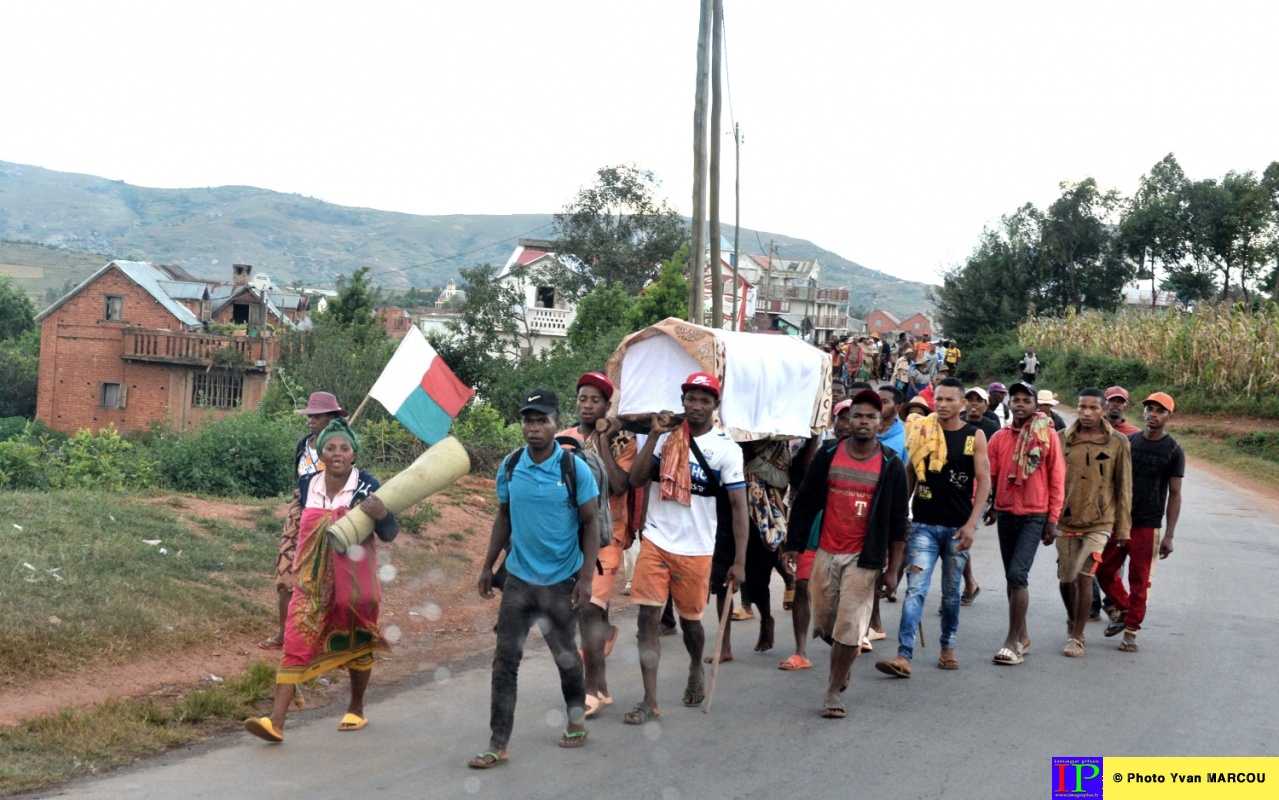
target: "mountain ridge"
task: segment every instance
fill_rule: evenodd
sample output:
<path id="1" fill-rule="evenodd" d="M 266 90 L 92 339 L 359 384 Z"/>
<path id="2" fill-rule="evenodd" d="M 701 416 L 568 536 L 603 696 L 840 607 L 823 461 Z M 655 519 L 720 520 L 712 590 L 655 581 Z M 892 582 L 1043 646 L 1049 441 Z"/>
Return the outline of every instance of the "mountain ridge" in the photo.
<path id="1" fill-rule="evenodd" d="M 249 186 L 226 186 L 171 189 L 142 187 L 97 176 L 0 161 L 0 239 L 73 251 L 178 264 L 194 274 L 212 278 L 229 276 L 230 263 L 248 263 L 280 284 L 330 286 L 337 277 L 367 264 L 376 282 L 391 289 L 442 285 L 464 268 L 481 262 L 503 264 L 520 236 L 544 237 L 552 232 L 553 214 L 484 215 L 480 214 L 423 215 L 337 205 L 310 197 Z M 817 258 L 822 266 L 820 285 L 849 287 L 852 306 L 869 309 L 872 304 L 907 314 L 932 307 L 923 293 L 926 285 L 867 268 L 809 241 L 781 234 L 742 228 L 742 241 L 772 241 L 782 258 Z M 724 236 L 731 240 L 733 226 L 724 225 Z"/>

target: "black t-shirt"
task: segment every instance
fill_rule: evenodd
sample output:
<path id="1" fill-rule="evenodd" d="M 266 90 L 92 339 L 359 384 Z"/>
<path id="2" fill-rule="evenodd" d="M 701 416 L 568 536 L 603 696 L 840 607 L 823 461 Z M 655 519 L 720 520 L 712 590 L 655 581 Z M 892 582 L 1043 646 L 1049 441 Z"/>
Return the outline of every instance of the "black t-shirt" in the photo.
<path id="1" fill-rule="evenodd" d="M 1166 434 L 1157 440 L 1148 440 L 1140 430 L 1128 436 L 1131 447 L 1132 467 L 1132 505 L 1131 514 L 1133 527 L 1161 528 L 1166 506 L 1170 479 L 1174 477 L 1184 477 L 1185 467 L 1184 451 L 1172 436 Z"/>
<path id="2" fill-rule="evenodd" d="M 981 422 L 977 425 L 985 434 L 988 443 L 991 438 L 1002 426 L 1000 420 L 988 411 L 984 414 Z"/>
<path id="3" fill-rule="evenodd" d="M 912 518 L 917 523 L 959 528 L 966 523 L 973 510 L 973 496 L 975 489 L 975 436 L 979 429 L 974 425 L 966 423 L 963 428 L 956 431 L 944 431 L 948 459 L 940 472 L 927 471 L 925 480 L 918 484 L 912 506 Z"/>

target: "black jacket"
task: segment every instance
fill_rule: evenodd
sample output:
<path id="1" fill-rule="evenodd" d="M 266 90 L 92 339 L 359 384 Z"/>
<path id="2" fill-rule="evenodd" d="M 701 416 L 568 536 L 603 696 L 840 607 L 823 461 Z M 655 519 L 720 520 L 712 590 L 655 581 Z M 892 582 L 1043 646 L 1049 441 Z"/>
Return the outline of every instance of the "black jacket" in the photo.
<path id="1" fill-rule="evenodd" d="M 889 542 L 906 542 L 909 532 L 908 487 L 905 466 L 896 453 L 880 444 L 884 461 L 869 511 L 865 544 L 858 560 L 858 566 L 867 569 L 881 569 L 887 567 Z M 800 553 L 806 549 L 812 529 L 818 515 L 825 509 L 829 470 L 838 447 L 843 445 L 841 441 L 822 447 L 816 455 L 793 503 L 789 517 L 787 539 L 783 549 Z"/>

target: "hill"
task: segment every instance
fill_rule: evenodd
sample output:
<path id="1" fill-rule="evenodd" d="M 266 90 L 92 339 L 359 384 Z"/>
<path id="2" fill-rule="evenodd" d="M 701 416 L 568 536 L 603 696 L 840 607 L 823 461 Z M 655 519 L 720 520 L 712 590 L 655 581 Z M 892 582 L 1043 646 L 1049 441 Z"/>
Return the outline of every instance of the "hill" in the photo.
<path id="1" fill-rule="evenodd" d="M 12 274 L 29 292 L 42 295 L 53 281 L 58 287 L 75 272 L 82 278 L 109 256 L 174 263 L 199 276 L 228 276 L 230 263 L 249 263 L 278 282 L 328 286 L 338 276 L 368 264 L 377 283 L 390 288 L 441 285 L 464 267 L 483 262 L 503 263 L 520 235 L 547 236 L 553 228 L 551 214 L 425 216 L 335 205 L 310 197 L 245 186 L 168 189 L 145 188 L 89 175 L 62 172 L 0 161 L 0 240 L 44 247 L 0 250 L 0 274 Z M 922 283 L 906 281 L 862 266 L 809 242 L 780 234 L 742 229 L 743 244 L 773 240 L 780 255 L 821 260 L 823 285 L 849 287 L 854 307 L 869 307 L 872 294 L 878 294 L 880 304 L 908 313 L 928 306 Z M 34 260 L 57 261 L 49 252 L 73 253 L 57 264 L 27 263 L 19 253 L 26 251 Z"/>

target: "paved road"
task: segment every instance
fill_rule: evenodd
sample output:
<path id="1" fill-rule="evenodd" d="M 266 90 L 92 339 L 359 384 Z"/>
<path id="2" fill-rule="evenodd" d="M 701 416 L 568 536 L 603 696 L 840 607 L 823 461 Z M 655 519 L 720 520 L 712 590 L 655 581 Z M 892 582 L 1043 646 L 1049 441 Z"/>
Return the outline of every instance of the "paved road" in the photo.
<path id="1" fill-rule="evenodd" d="M 751 622 L 737 626 L 739 661 L 723 667 L 712 716 L 680 706 L 682 649 L 675 638 L 664 638 L 660 723 L 639 729 L 621 724 L 622 711 L 641 696 L 631 615 L 622 620 L 624 636 L 609 664 L 616 704 L 593 722 L 585 749 L 557 749 L 560 707 L 554 668 L 544 646 L 529 640 L 509 765 L 487 772 L 468 771 L 463 762 L 487 743 L 488 669 L 483 657 L 455 667 L 452 674 L 389 694 L 374 687 L 366 731 L 338 735 L 339 705 L 291 718 L 287 745 L 273 746 L 240 734 L 190 754 L 175 754 L 55 793 L 70 798 L 315 798 L 371 796 L 382 798 L 648 798 L 696 800 L 775 797 L 1012 798 L 1044 796 L 1052 755 L 1272 755 L 1279 751 L 1279 718 L 1274 714 L 1273 671 L 1278 658 L 1273 590 L 1279 569 L 1279 502 L 1235 487 L 1191 465 L 1175 555 L 1158 566 L 1140 654 L 1119 653 L 1098 622 L 1089 626 L 1086 658 L 1063 658 L 1064 614 L 1056 589 L 1053 550 L 1042 550 L 1032 573 L 1030 628 L 1034 643 L 1022 667 L 998 667 L 989 663 L 1007 624 L 994 528 L 982 529 L 973 553 L 982 596 L 962 612 L 957 673 L 937 670 L 936 578 L 926 617 L 928 648 L 917 655 L 915 676 L 908 681 L 888 678 L 875 671 L 870 659 L 891 654 L 894 635 L 854 665 L 849 718 L 835 722 L 818 717 L 828 650 L 818 642 L 811 651 L 816 668 L 793 674 L 775 669 L 788 647 L 761 656 L 750 652 L 756 628 Z M 889 630 L 894 631 L 900 605 L 885 605 Z M 789 621 L 779 625 L 779 644 L 789 640 Z"/>

